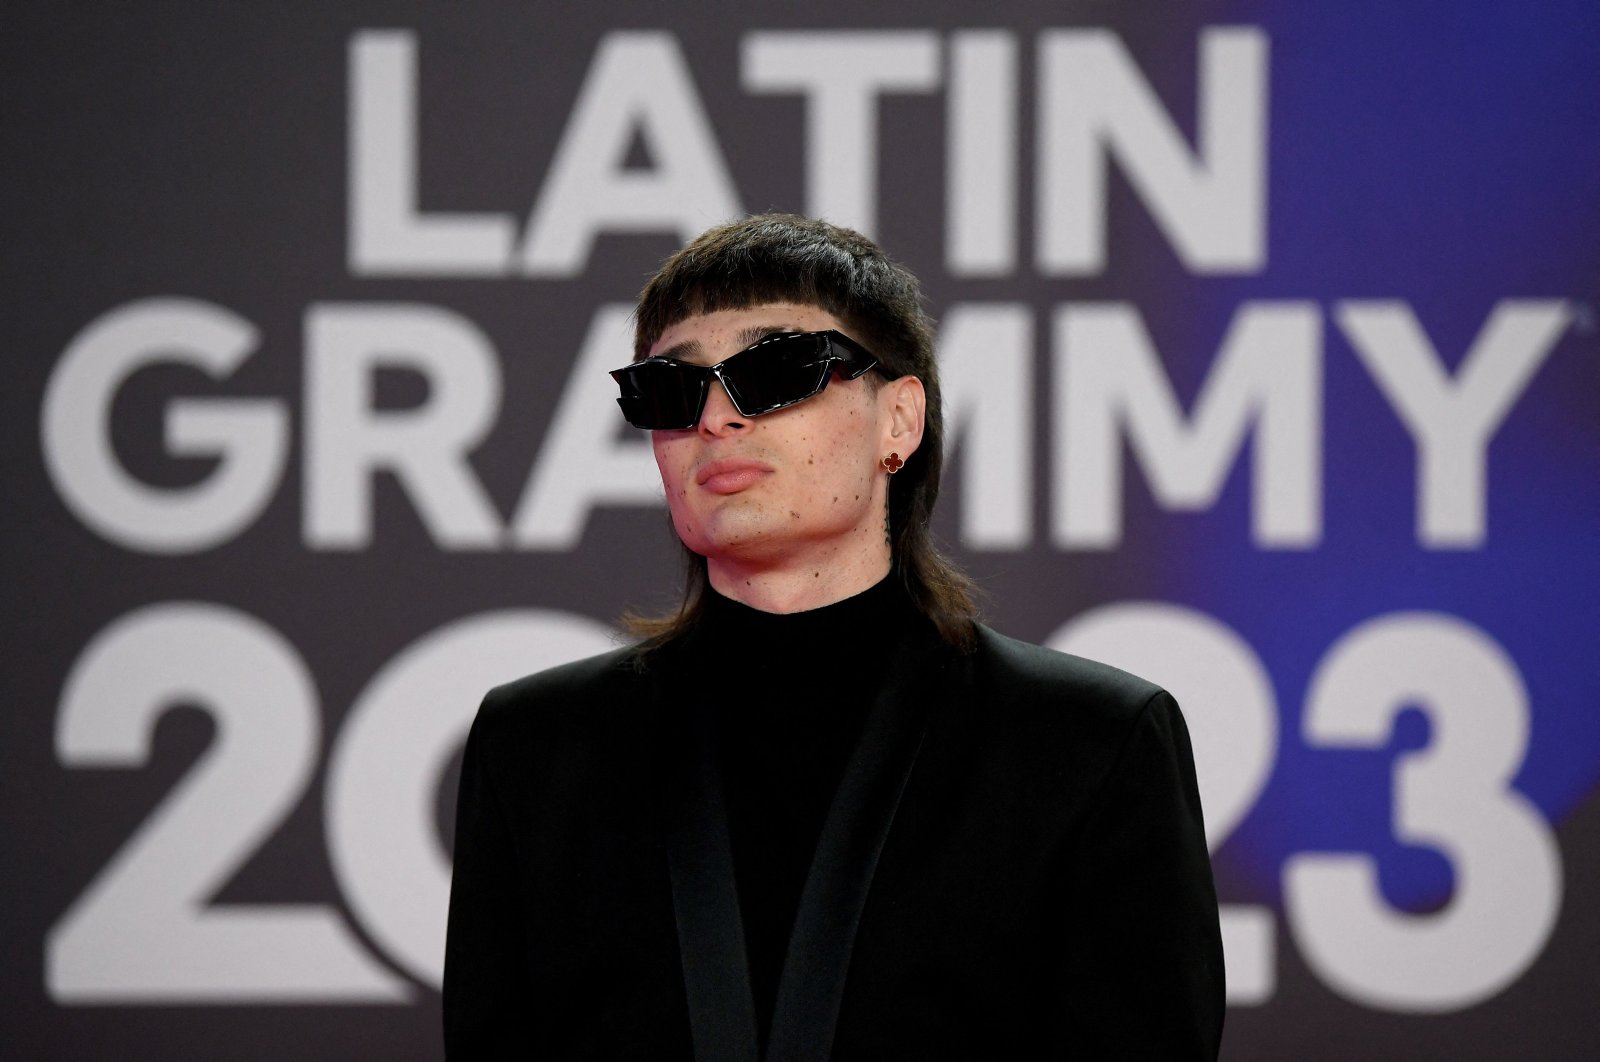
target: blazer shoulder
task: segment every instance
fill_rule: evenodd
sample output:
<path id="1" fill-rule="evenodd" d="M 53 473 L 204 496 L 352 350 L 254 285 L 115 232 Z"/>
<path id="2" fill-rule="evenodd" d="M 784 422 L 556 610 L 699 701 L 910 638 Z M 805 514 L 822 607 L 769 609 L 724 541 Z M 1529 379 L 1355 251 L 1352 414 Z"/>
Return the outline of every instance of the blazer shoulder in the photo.
<path id="1" fill-rule="evenodd" d="M 1114 666 L 1015 639 L 980 625 L 975 661 L 984 680 L 1018 706 L 1059 708 L 1068 704 L 1124 720 L 1136 716 L 1156 698 L 1168 696 L 1160 686 Z"/>
<path id="2" fill-rule="evenodd" d="M 581 724 L 616 708 L 642 705 L 649 683 L 649 673 L 636 645 L 625 647 L 558 665 L 494 687 L 486 694 L 479 709 L 475 726 L 499 730 L 534 725 L 558 728 Z"/>

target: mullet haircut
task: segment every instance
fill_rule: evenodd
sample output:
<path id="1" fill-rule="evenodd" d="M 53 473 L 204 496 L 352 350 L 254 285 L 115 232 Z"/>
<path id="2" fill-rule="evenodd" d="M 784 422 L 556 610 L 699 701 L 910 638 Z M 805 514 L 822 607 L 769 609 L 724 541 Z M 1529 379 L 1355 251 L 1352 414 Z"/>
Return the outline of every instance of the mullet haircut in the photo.
<path id="1" fill-rule="evenodd" d="M 929 527 L 942 473 L 944 441 L 942 399 L 934 353 L 934 321 L 925 311 L 917 277 L 862 234 L 818 220 L 790 214 L 763 214 L 713 227 L 668 258 L 641 292 L 635 314 L 634 357 L 642 360 L 667 328 L 690 317 L 778 302 L 812 305 L 825 310 L 878 359 L 878 368 L 889 380 L 910 374 L 921 379 L 926 393 L 925 427 L 921 444 L 889 482 L 889 528 L 892 547 L 892 571 L 946 642 L 964 651 L 973 645 L 977 612 L 972 581 L 935 548 Z M 656 618 L 630 613 L 623 618 L 624 626 L 653 649 L 676 640 L 693 628 L 702 613 L 708 580 L 706 559 L 685 548 L 687 572 L 682 602 L 676 611 Z"/>

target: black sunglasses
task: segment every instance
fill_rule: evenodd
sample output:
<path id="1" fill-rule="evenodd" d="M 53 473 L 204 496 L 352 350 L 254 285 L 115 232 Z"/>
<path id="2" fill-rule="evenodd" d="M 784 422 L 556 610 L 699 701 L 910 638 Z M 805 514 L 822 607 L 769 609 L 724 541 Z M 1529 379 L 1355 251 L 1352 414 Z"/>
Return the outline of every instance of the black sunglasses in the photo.
<path id="1" fill-rule="evenodd" d="M 636 427 L 653 430 L 685 430 L 698 425 L 713 377 L 722 383 L 735 409 L 744 417 L 755 417 L 797 404 L 822 392 L 836 370 L 847 379 L 856 379 L 877 366 L 877 358 L 837 330 L 773 334 L 713 366 L 701 366 L 663 357 L 650 357 L 610 372 L 622 391 L 617 401 L 626 419 Z"/>

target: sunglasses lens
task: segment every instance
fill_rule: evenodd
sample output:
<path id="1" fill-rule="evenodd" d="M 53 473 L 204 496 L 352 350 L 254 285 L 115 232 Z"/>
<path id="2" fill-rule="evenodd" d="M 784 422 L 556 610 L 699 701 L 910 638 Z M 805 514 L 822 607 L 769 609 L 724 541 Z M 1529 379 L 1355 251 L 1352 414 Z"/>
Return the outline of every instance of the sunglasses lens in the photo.
<path id="1" fill-rule="evenodd" d="M 813 333 L 775 337 L 738 354 L 723 364 L 722 375 L 735 405 L 747 416 L 758 415 L 796 403 L 819 393 L 825 385 L 832 369 L 832 363 L 826 359 L 826 341 Z"/>
<path id="2" fill-rule="evenodd" d="M 644 361 L 613 372 L 621 390 L 618 403 L 626 419 L 636 427 L 654 430 L 678 430 L 693 426 L 698 420 L 706 385 L 706 374 L 702 368 L 671 361 Z"/>

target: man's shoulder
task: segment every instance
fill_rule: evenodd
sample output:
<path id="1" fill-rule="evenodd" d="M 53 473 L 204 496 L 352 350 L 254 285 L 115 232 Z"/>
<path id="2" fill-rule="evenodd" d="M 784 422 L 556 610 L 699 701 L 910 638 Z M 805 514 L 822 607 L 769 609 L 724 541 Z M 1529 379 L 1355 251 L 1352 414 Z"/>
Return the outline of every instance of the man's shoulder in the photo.
<path id="1" fill-rule="evenodd" d="M 980 624 L 974 658 L 976 679 L 993 687 L 1011 704 L 1022 709 L 1078 710 L 1121 719 L 1136 715 L 1165 692 L 1157 684 L 1111 665 L 1012 638 Z"/>
<path id="2" fill-rule="evenodd" d="M 619 707 L 639 704 L 649 684 L 649 670 L 638 646 L 625 646 L 607 652 L 553 666 L 492 688 L 485 696 L 478 714 L 479 725 L 499 728 L 531 725 L 554 726 L 584 723 Z"/>
<path id="3" fill-rule="evenodd" d="M 1004 749 L 1007 763 L 1030 764 L 1044 776 L 1088 792 L 1096 789 L 1123 762 L 1141 779 L 1166 754 L 1175 733 L 1183 730 L 1182 715 L 1175 700 L 1157 684 L 1111 665 L 1024 642 L 982 627 L 973 659 L 973 695 L 965 718 L 970 722 L 969 733 Z"/>

